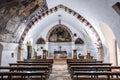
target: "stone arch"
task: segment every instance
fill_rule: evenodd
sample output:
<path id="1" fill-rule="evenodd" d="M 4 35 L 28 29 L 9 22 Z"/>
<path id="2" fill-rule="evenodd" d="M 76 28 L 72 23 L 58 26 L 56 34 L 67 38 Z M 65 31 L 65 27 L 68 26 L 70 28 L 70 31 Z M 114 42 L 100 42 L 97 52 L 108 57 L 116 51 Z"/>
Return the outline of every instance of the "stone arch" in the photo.
<path id="1" fill-rule="evenodd" d="M 107 45 L 107 52 L 109 56 L 109 59 L 106 59 L 110 61 L 110 64 L 111 62 L 113 66 L 114 66 L 118 65 L 117 60 L 118 57 L 116 47 L 117 49 L 116 43 L 116 39 L 113 33 L 111 28 L 110 28 L 108 24 L 104 23 L 100 23 L 100 27 L 106 41 Z"/>
<path id="2" fill-rule="evenodd" d="M 96 38 L 97 42 L 96 40 L 97 43 L 96 44 L 99 50 L 99 48 L 102 48 L 103 49 L 102 43 L 100 38 L 97 32 L 91 24 L 92 23 L 90 23 L 82 16 L 78 13 L 71 9 L 65 6 L 60 4 L 60 5 L 54 7 L 48 10 L 37 16 L 33 17 L 31 21 L 27 26 L 23 32 L 22 34 L 19 43 L 20 41 L 20 46 L 19 46 L 20 48 L 28 32 L 37 21 L 38 23 L 38 18 L 40 20 L 45 17 L 48 16 L 48 15 L 58 11 L 59 10 L 63 10 L 68 13 L 74 16 L 75 17 L 82 23 L 91 30 L 94 34 L 93 34 Z M 104 60 L 104 57 L 102 56 L 101 55 L 103 55 L 103 52 L 101 52 L 100 55 L 101 61 L 102 60 Z"/>
<path id="3" fill-rule="evenodd" d="M 0 42 L 0 64 L 1 66 L 2 54 L 3 46 Z"/>
<path id="4" fill-rule="evenodd" d="M 59 27 L 60 26 L 62 26 L 65 30 L 69 31 L 68 32 L 71 36 L 72 41 L 74 41 L 74 36 L 72 32 L 69 28 L 62 24 L 58 24 L 56 25 L 53 27 L 51 27 L 53 28 L 49 30 L 47 34 L 47 38 L 46 36 L 47 41 L 49 41 L 49 37 L 53 30 Z"/>

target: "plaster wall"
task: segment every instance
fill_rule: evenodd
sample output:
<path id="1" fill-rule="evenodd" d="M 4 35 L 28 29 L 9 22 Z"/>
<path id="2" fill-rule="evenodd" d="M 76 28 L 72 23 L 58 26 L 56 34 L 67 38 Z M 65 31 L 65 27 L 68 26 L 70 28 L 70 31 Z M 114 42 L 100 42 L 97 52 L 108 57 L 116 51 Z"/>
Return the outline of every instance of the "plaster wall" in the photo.
<path id="1" fill-rule="evenodd" d="M 17 54 L 18 48 L 18 44 L 14 43 L 6 43 L 0 42 L 3 46 L 2 54 L 1 65 L 2 66 L 8 66 L 9 64 L 7 63 L 15 63 L 17 60 Z M 13 55 L 12 56 L 12 54 L 13 54 Z"/>

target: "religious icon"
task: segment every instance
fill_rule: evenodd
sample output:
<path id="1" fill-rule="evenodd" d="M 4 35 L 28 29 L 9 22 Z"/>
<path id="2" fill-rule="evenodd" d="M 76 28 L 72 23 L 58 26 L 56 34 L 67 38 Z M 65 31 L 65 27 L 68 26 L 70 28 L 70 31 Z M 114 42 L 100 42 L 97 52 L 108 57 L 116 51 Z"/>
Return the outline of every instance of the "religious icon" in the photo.
<path id="1" fill-rule="evenodd" d="M 72 40 L 71 37 L 70 33 L 63 27 L 61 26 L 63 25 L 55 25 L 60 27 L 57 27 L 53 30 L 51 32 L 49 37 L 49 41 L 52 42 L 70 42 Z"/>

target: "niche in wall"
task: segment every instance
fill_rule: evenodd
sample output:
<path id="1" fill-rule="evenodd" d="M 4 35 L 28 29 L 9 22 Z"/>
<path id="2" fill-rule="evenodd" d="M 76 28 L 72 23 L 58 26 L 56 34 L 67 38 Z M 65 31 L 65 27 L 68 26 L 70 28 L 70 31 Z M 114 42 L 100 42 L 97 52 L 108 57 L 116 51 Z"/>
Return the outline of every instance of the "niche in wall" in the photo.
<path id="1" fill-rule="evenodd" d="M 11 53 L 11 58 L 14 58 L 14 53 Z"/>

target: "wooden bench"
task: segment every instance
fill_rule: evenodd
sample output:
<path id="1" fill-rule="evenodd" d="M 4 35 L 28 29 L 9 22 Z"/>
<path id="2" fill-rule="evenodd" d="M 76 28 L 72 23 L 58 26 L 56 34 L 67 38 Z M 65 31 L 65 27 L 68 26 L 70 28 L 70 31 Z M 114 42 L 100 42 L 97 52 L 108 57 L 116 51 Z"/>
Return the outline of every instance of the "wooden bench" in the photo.
<path id="1" fill-rule="evenodd" d="M 120 70 L 120 66 L 70 66 L 70 71 L 112 71 L 113 69 L 118 70 Z"/>
<path id="2" fill-rule="evenodd" d="M 103 61 L 98 61 L 95 59 L 81 59 L 83 60 L 79 59 L 67 59 L 67 63 L 69 64 L 70 63 L 103 63 Z"/>
<path id="3" fill-rule="evenodd" d="M 52 69 L 52 64 L 50 63 L 9 63 L 10 66 L 48 66 L 48 67 L 50 70 L 51 73 Z"/>
<path id="4" fill-rule="evenodd" d="M 79 77 L 83 75 L 87 75 L 88 77 L 88 75 L 92 76 L 93 75 L 97 77 L 93 77 L 93 79 L 91 80 L 95 79 L 93 80 L 100 80 L 99 77 L 99 76 L 103 75 L 101 76 L 107 76 L 107 80 L 111 80 L 111 76 L 110 78 L 111 74 L 112 76 L 116 75 L 114 76 L 120 76 L 120 72 L 111 72 L 109 71 L 105 72 L 101 72 L 97 71 L 99 72 L 95 71 L 74 71 L 72 80 L 80 80 Z M 115 80 L 120 80 L 120 78 L 117 77 Z"/>
<path id="5" fill-rule="evenodd" d="M 71 75 L 72 78 L 73 76 L 74 71 L 90 71 L 103 72 L 112 71 L 113 69 L 118 70 L 120 71 L 120 66 L 71 66 L 69 71 Z M 112 75 L 112 77 L 113 77 L 113 76 Z"/>
<path id="6" fill-rule="evenodd" d="M 9 63 L 9 66 L 47 66 L 52 67 L 52 64 L 50 63 Z"/>
<path id="7" fill-rule="evenodd" d="M 17 63 L 49 63 L 53 64 L 53 59 L 26 59 L 23 61 L 17 61 Z"/>
<path id="8" fill-rule="evenodd" d="M 0 70 L 7 70 L 11 72 L 11 71 L 15 72 L 13 71 L 17 72 L 28 71 L 42 71 L 49 72 L 50 71 L 48 66 L 0 66 Z"/>
<path id="9" fill-rule="evenodd" d="M 36 80 L 32 77 L 34 76 L 38 76 L 36 77 L 40 80 L 47 80 L 46 74 L 47 75 L 45 71 L 34 71 L 36 72 L 30 71 L 32 72 L 28 71 L 26 72 L 0 72 L 0 80 L 27 80 L 25 79 Z"/>
<path id="10" fill-rule="evenodd" d="M 8 66 L 0 66 L 0 70 L 4 72 L 6 70 L 9 72 L 19 72 L 32 71 L 32 72 L 35 71 L 45 71 L 47 75 L 48 78 L 49 76 L 51 71 L 50 70 L 48 66 L 10 66 L 12 67 Z"/>
<path id="11" fill-rule="evenodd" d="M 67 64 L 68 66 L 68 71 L 70 68 L 70 66 L 111 66 L 113 64 L 109 63 L 71 63 Z"/>

